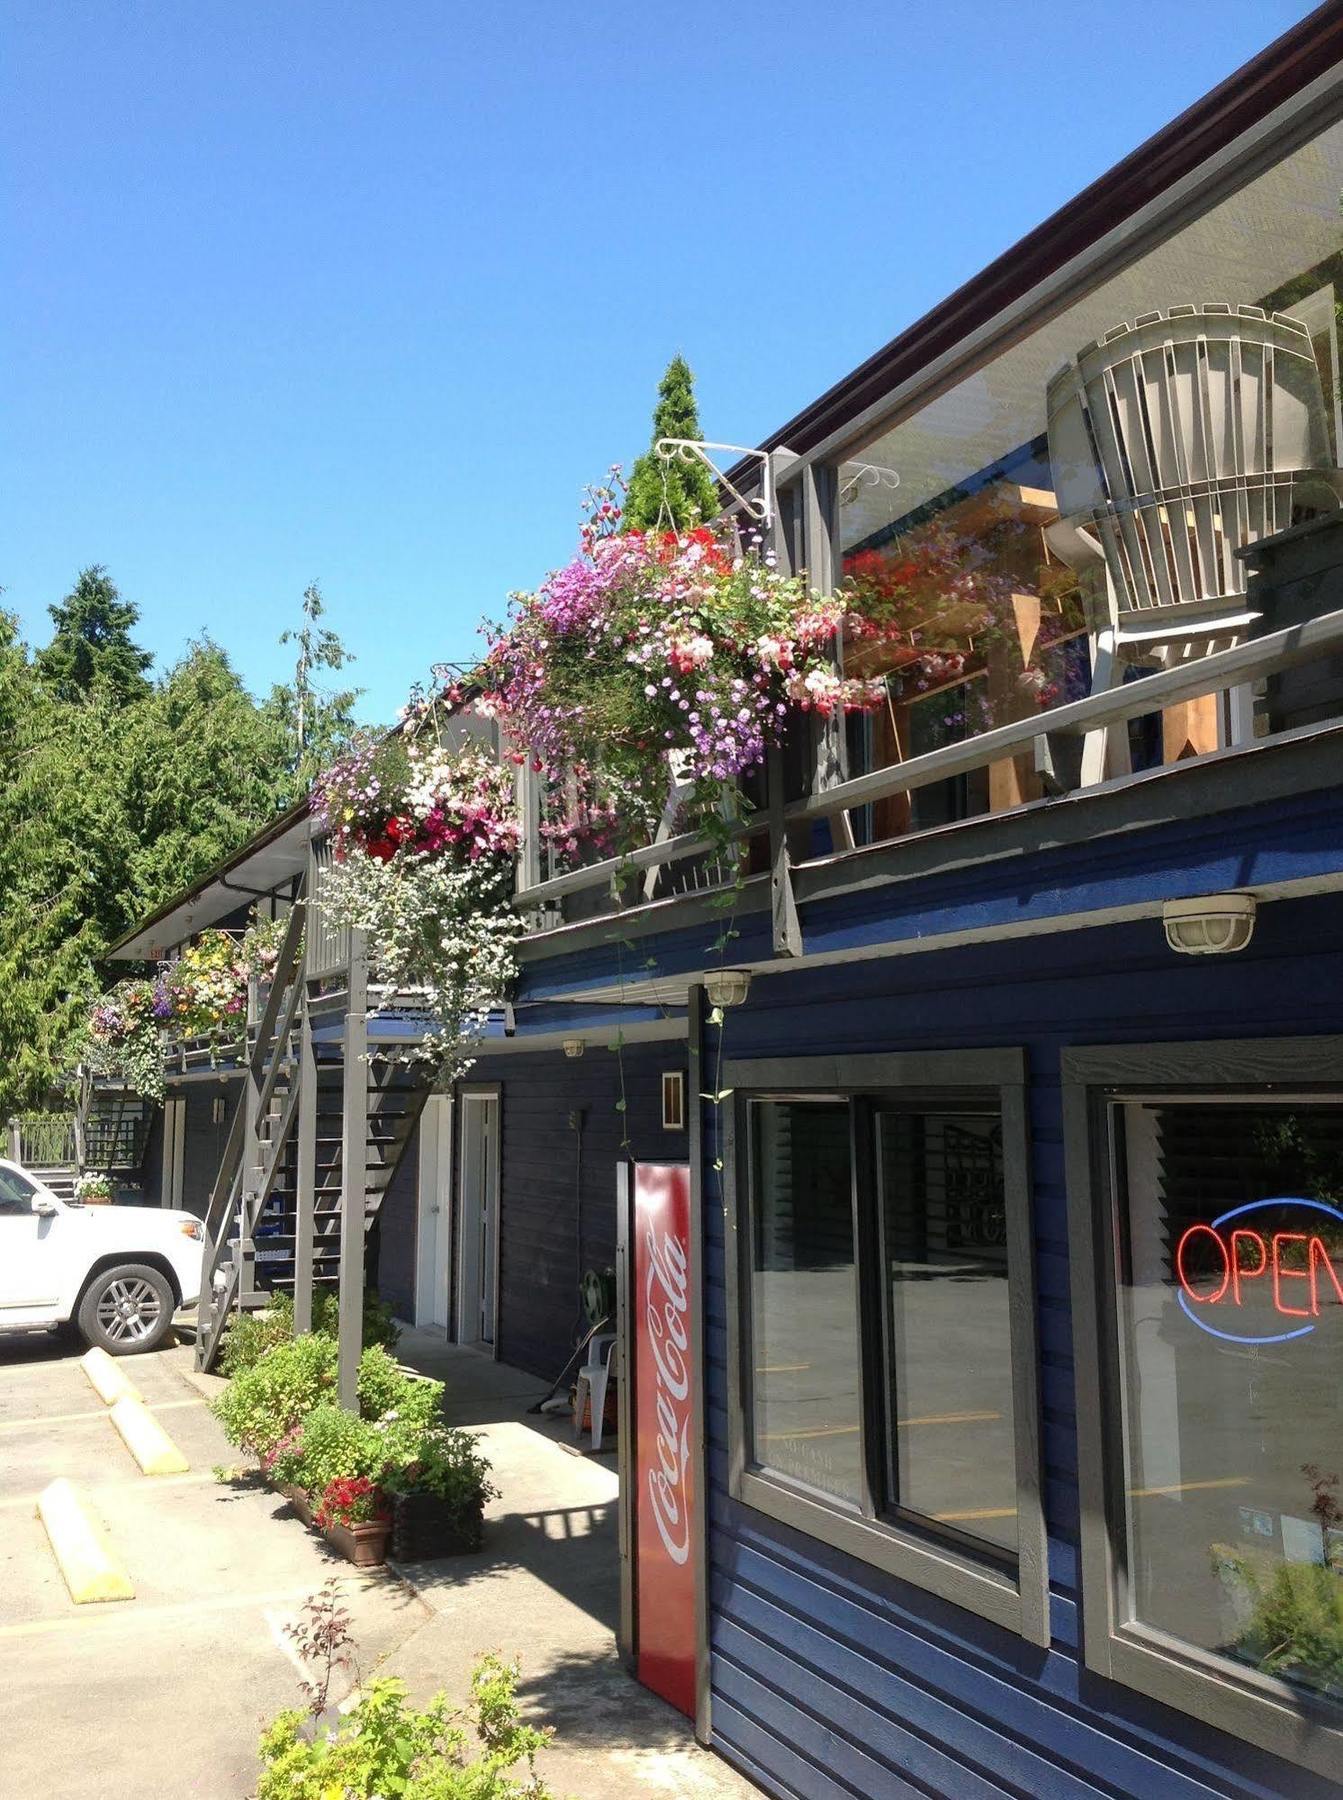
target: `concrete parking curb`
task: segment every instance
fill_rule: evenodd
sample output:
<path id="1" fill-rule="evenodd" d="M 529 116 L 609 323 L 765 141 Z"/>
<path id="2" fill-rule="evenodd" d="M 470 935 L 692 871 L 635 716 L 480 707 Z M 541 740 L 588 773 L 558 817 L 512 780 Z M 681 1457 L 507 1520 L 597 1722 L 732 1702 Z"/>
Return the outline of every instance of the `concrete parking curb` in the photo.
<path id="1" fill-rule="evenodd" d="M 124 1397 L 139 1401 L 144 1398 L 125 1373 L 105 1350 L 96 1347 L 90 1349 L 80 1360 L 80 1366 L 101 1399 L 110 1404 Z"/>
<path id="2" fill-rule="evenodd" d="M 114 1402 L 110 1415 L 114 1425 L 144 1474 L 153 1476 L 186 1473 L 191 1466 L 141 1400 L 125 1397 Z"/>
<path id="3" fill-rule="evenodd" d="M 114 1557 L 83 1495 L 65 1478 L 57 1478 L 39 1496 L 36 1508 L 72 1600 L 77 1604 L 134 1599 L 134 1589 L 127 1573 Z"/>

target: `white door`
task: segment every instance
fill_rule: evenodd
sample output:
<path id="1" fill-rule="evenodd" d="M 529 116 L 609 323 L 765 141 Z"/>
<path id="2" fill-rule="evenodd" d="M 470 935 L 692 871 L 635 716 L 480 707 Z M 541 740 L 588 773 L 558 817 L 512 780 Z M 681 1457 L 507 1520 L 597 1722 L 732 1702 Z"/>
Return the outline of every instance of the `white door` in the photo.
<path id="1" fill-rule="evenodd" d="M 460 1254 L 459 1258 L 456 1339 L 462 1343 L 494 1347 L 498 1248 L 499 1176 L 499 1101 L 497 1092 L 461 1092 L 461 1155 L 458 1208 Z"/>
<path id="2" fill-rule="evenodd" d="M 416 1326 L 447 1332 L 450 1309 L 450 1252 L 452 1191 L 453 1103 L 451 1095 L 434 1095 L 429 1098 L 420 1117 L 419 1136 Z"/>
<path id="3" fill-rule="evenodd" d="M 61 1243 L 52 1241 L 54 1233 L 71 1222 L 62 1215 L 43 1216 L 33 1212 L 34 1183 L 17 1171 L 0 1167 L 0 1323 L 32 1323 L 51 1317 L 57 1307 L 61 1282 Z"/>

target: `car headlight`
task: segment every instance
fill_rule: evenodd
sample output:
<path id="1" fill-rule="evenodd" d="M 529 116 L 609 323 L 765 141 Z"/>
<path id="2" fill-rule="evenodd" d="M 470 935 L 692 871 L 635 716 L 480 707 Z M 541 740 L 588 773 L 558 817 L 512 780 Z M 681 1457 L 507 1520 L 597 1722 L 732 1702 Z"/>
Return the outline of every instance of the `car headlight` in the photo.
<path id="1" fill-rule="evenodd" d="M 197 1219 L 181 1223 L 179 1228 L 182 1234 L 194 1240 L 203 1240 L 204 1233 L 202 1224 Z"/>

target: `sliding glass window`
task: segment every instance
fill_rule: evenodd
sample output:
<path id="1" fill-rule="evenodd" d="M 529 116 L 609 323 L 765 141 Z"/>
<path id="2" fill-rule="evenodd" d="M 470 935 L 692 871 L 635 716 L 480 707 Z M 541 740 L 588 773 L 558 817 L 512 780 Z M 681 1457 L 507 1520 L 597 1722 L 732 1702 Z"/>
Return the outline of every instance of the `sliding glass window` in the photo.
<path id="1" fill-rule="evenodd" d="M 989 1591 L 1012 1600 L 998 1609 L 1020 1628 L 1018 1576 L 1024 1502 L 1029 1562 L 1038 1546 L 1038 1498 L 1034 1473 L 1034 1359 L 1024 1145 L 1017 1089 L 1006 1119 L 1002 1090 L 755 1093 L 741 1099 L 733 1171 L 739 1215 L 739 1493 L 763 1509 L 937 1589 L 945 1569 L 955 1570 L 952 1597 L 975 1605 Z"/>

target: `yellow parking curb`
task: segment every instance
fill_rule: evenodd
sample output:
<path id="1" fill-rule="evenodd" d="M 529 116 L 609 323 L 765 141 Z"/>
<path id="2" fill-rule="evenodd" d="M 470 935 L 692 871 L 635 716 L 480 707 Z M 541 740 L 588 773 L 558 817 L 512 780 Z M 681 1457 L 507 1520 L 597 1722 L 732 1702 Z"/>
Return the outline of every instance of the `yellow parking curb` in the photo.
<path id="1" fill-rule="evenodd" d="M 67 1478 L 57 1478 L 42 1492 L 37 1501 L 37 1513 L 43 1524 L 72 1600 L 77 1604 L 134 1599 L 134 1590 L 127 1574 L 113 1556 L 85 1500 Z"/>
<path id="2" fill-rule="evenodd" d="M 139 1401 L 144 1397 L 105 1350 L 96 1347 L 90 1349 L 80 1360 L 81 1367 L 101 1399 L 110 1404 L 124 1397 Z"/>
<path id="3" fill-rule="evenodd" d="M 189 1463 L 140 1400 L 127 1397 L 116 1401 L 111 1410 L 110 1418 L 145 1475 L 167 1475 L 188 1472 Z"/>

